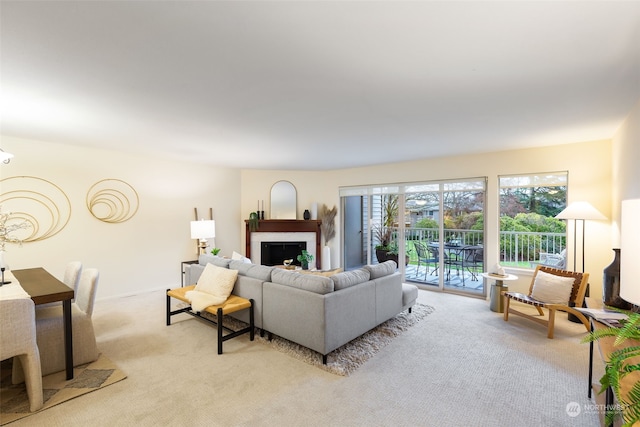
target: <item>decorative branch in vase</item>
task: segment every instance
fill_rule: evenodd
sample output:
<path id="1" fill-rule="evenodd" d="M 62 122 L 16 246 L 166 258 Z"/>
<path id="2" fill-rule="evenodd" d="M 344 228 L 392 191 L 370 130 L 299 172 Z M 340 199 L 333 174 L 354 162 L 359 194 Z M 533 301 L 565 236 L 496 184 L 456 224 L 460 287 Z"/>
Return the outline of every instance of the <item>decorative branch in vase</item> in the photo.
<path id="1" fill-rule="evenodd" d="M 331 269 L 330 248 L 328 245 L 331 240 L 335 237 L 335 218 L 337 214 L 337 208 L 334 204 L 333 208 L 329 209 L 326 204 L 323 204 L 321 208 L 318 216 L 321 221 L 321 232 L 325 239 L 322 256 L 322 269 L 327 270 Z"/>
<path id="2" fill-rule="evenodd" d="M 2 207 L 0 204 L 0 252 L 4 252 L 6 243 L 15 243 L 22 244 L 23 240 L 15 236 L 10 235 L 19 230 L 23 229 L 27 229 L 31 227 L 31 225 L 28 221 L 24 220 L 19 222 L 9 223 L 14 219 L 11 212 L 6 213 L 2 211 Z"/>

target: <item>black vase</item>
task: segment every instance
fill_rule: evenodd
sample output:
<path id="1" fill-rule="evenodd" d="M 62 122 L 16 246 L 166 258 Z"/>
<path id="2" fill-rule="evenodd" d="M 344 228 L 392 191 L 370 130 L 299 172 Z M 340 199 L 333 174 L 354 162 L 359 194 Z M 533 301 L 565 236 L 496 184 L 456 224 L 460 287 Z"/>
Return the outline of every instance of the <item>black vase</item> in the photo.
<path id="1" fill-rule="evenodd" d="M 310 218 L 310 212 L 309 210 L 305 210 L 303 214 L 304 221 L 305 220 L 309 220 Z"/>
<path id="2" fill-rule="evenodd" d="M 603 304 L 609 306 L 627 310 L 631 309 L 631 304 L 620 297 L 620 249 L 612 249 L 615 253 L 613 262 L 603 270 Z"/>

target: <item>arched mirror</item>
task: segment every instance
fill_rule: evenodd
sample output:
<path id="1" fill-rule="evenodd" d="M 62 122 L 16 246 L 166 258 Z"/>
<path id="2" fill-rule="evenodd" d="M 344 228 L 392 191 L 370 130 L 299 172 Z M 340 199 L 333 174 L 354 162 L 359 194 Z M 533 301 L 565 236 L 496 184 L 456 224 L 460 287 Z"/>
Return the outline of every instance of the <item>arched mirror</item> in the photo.
<path id="1" fill-rule="evenodd" d="M 287 181 L 278 181 L 271 187 L 271 206 L 270 219 L 297 219 L 297 193 L 296 189 L 292 183 Z"/>

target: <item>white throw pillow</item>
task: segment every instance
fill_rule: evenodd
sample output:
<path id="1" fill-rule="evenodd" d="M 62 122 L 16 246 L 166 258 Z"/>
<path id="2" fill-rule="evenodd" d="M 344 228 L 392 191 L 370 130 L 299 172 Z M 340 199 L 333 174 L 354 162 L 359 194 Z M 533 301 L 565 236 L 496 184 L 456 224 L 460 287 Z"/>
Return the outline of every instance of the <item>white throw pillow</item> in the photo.
<path id="1" fill-rule="evenodd" d="M 251 260 L 248 258 L 240 254 L 235 251 L 233 251 L 231 259 L 234 260 L 239 260 L 245 263 L 251 263 Z"/>
<path id="2" fill-rule="evenodd" d="M 198 312 L 202 311 L 211 305 L 218 305 L 224 303 L 232 292 L 238 274 L 238 270 L 233 270 L 216 266 L 212 264 L 207 264 L 196 285 L 193 291 L 189 291 L 185 295 L 191 303 L 193 310 Z"/>
<path id="3" fill-rule="evenodd" d="M 546 303 L 567 304 L 569 300 L 575 279 L 571 277 L 564 277 L 555 275 L 541 271 L 537 271 L 531 296 L 535 299 Z"/>

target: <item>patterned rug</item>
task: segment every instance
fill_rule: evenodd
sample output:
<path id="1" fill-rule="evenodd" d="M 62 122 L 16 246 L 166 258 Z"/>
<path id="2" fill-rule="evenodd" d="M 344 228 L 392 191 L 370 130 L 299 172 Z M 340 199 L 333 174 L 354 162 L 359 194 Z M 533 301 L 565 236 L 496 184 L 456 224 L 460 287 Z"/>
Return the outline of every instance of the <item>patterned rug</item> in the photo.
<path id="1" fill-rule="evenodd" d="M 43 377 L 43 383 L 44 405 L 41 411 L 82 395 L 113 384 L 126 378 L 125 374 L 117 368 L 113 362 L 101 354 L 97 361 L 74 368 L 74 380 L 66 381 L 64 371 L 56 373 Z M 11 382 L 12 358 L 1 362 L 0 393 L 0 425 L 4 425 L 34 413 L 29 412 L 29 403 L 24 382 L 13 386 Z"/>
<path id="2" fill-rule="evenodd" d="M 347 376 L 354 372 L 381 349 L 393 341 L 393 339 L 423 319 L 435 310 L 433 307 L 416 302 L 411 313 L 404 311 L 393 318 L 379 325 L 373 329 L 328 354 L 326 365 L 322 364 L 322 354 L 275 335 L 270 342 L 266 333 L 264 338 L 256 334 L 254 340 L 319 368 L 337 375 Z M 246 327 L 245 323 L 229 317 L 224 320 L 224 325 L 234 330 Z"/>

